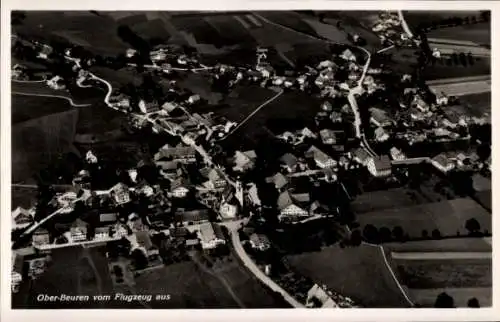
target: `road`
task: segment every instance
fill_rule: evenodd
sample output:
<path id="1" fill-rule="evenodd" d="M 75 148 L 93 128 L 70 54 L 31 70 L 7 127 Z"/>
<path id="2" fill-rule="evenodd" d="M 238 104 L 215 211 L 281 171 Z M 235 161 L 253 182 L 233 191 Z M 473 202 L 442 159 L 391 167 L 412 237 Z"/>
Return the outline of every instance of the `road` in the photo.
<path id="1" fill-rule="evenodd" d="M 398 13 L 399 18 L 401 22 L 401 25 L 406 33 L 409 37 L 410 39 L 414 38 L 414 36 L 409 27 L 404 17 L 403 11 L 401 10 L 399 10 Z"/>
<path id="2" fill-rule="evenodd" d="M 92 104 L 77 104 L 70 98 L 63 96 L 58 95 L 44 94 L 29 93 L 13 91 L 11 93 L 15 95 L 29 96 L 46 97 L 58 98 L 67 100 L 70 104 L 71 106 L 76 107 L 87 107 L 91 105 Z"/>
<path id="3" fill-rule="evenodd" d="M 305 308 L 305 306 L 296 300 L 296 299 L 277 284 L 263 272 L 262 272 L 245 251 L 241 242 L 237 229 L 232 228 L 234 229 L 230 229 L 231 238 L 233 246 L 237 254 L 245 265 L 262 283 L 266 285 L 272 290 L 281 294 L 286 301 L 295 308 Z"/>
<path id="4" fill-rule="evenodd" d="M 275 100 L 276 99 L 284 93 L 284 90 L 279 91 L 277 94 L 270 98 L 260 105 L 251 113 L 243 120 L 221 140 L 221 141 L 226 139 L 234 133 L 251 118 L 264 107 Z"/>

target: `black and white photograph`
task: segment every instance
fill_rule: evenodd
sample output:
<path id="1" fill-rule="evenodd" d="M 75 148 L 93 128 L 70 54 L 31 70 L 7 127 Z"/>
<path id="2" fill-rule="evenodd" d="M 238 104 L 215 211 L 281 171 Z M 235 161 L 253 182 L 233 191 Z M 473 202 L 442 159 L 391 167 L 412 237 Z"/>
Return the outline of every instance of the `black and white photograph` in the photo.
<path id="1" fill-rule="evenodd" d="M 10 201 L 10 252 L 2 257 L 9 265 L 10 309 L 173 309 L 492 308 L 492 284 L 492 10 L 444 10 L 433 10 L 270 10 L 139 10 L 10 10 L 10 92 L 1 92 L 9 97 L 10 131 L 10 173 L 2 171 L 11 184 L 2 191 Z"/>

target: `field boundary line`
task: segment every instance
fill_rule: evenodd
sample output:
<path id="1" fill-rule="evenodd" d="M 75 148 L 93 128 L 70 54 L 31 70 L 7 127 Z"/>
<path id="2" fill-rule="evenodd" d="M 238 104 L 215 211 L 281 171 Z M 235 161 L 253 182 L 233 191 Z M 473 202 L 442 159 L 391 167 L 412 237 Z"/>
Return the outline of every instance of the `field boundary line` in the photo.
<path id="1" fill-rule="evenodd" d="M 48 97 L 64 99 L 68 101 L 72 107 L 87 107 L 92 105 L 90 104 L 76 104 L 71 98 L 64 96 L 57 95 L 45 94 L 28 93 L 22 92 L 13 91 L 10 93 L 16 95 L 31 96 Z"/>
<path id="2" fill-rule="evenodd" d="M 382 254 L 382 256 L 384 260 L 384 262 L 388 270 L 392 276 L 394 281 L 395 281 L 402 294 L 405 298 L 408 303 L 413 307 L 415 306 L 415 304 L 409 297 L 401 284 L 397 278 L 389 263 L 385 254 L 384 249 L 382 246 L 378 246 Z"/>

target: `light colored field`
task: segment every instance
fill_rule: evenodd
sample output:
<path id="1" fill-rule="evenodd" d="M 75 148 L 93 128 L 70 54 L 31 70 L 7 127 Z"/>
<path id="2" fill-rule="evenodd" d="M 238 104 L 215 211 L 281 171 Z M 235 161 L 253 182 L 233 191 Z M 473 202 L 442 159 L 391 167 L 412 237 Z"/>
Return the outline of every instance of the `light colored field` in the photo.
<path id="1" fill-rule="evenodd" d="M 429 85 L 450 84 L 451 83 L 469 82 L 476 81 L 482 81 L 491 80 L 491 75 L 481 75 L 477 76 L 470 76 L 464 77 L 448 78 L 431 80 L 426 82 Z"/>
<path id="2" fill-rule="evenodd" d="M 478 46 L 477 44 L 471 41 L 465 40 L 450 39 L 442 38 L 428 38 L 428 41 L 432 43 L 437 43 L 455 45 L 474 46 Z"/>
<path id="3" fill-rule="evenodd" d="M 433 307 L 437 296 L 441 293 L 444 292 L 453 297 L 454 301 L 456 307 L 467 307 L 467 301 L 473 297 L 477 298 L 481 307 L 490 307 L 492 304 L 492 287 L 481 287 L 473 288 L 465 287 L 463 288 L 444 288 L 422 289 L 408 289 L 410 297 L 417 303 L 425 307 Z"/>
<path id="4" fill-rule="evenodd" d="M 403 243 L 390 243 L 384 244 L 384 247 L 394 252 L 470 252 L 491 252 L 492 250 L 491 244 L 487 243 L 484 238 L 457 238 L 453 239 L 433 240 L 414 241 Z"/>
<path id="5" fill-rule="evenodd" d="M 425 260 L 458 259 L 492 259 L 492 255 L 491 252 L 392 252 L 391 255 L 393 259 L 408 260 Z"/>
<path id="6" fill-rule="evenodd" d="M 429 45 L 431 49 L 436 48 L 441 52 L 441 54 L 447 55 L 455 53 L 470 53 L 475 56 L 487 57 L 491 56 L 491 52 L 489 49 L 482 47 L 468 45 L 454 44 L 446 44 L 434 42 L 429 41 Z"/>
<path id="7" fill-rule="evenodd" d="M 402 207 L 406 207 L 411 206 L 416 204 L 409 196 L 405 189 L 395 188 L 397 189 L 392 189 L 369 192 L 366 192 L 356 197 L 352 204 L 352 208 L 354 212 L 359 213 L 371 212 L 378 210 Z"/>
<path id="8" fill-rule="evenodd" d="M 456 83 L 437 85 L 431 85 L 430 87 L 433 92 L 437 93 L 441 93 L 443 92 L 451 96 L 461 96 L 475 94 L 491 92 L 491 80 L 480 80 L 476 81 L 472 81 L 468 82 Z"/>

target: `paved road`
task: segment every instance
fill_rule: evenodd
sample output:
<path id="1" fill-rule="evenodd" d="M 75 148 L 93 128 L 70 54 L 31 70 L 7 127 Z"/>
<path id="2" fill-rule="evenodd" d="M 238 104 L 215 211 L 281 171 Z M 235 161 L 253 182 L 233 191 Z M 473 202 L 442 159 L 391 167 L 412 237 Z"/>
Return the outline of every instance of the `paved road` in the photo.
<path id="1" fill-rule="evenodd" d="M 46 97 L 58 98 L 67 100 L 70 104 L 71 106 L 76 107 L 86 107 L 92 105 L 90 104 L 76 104 L 71 98 L 63 96 L 58 95 L 44 94 L 29 93 L 14 91 L 10 92 L 15 95 L 29 96 Z"/>
<path id="2" fill-rule="evenodd" d="M 236 252 L 245 265 L 259 280 L 270 288 L 274 291 L 279 293 L 283 296 L 285 300 L 295 308 L 305 308 L 305 306 L 296 300 L 293 296 L 288 293 L 264 273 L 258 267 L 248 255 L 245 251 L 243 247 L 240 239 L 237 230 L 230 230 L 232 243 Z"/>
<path id="3" fill-rule="evenodd" d="M 399 10 L 398 13 L 399 18 L 401 22 L 401 25 L 406 33 L 409 37 L 409 38 L 413 38 L 414 36 L 409 27 L 404 17 L 403 11 L 401 10 Z"/>

